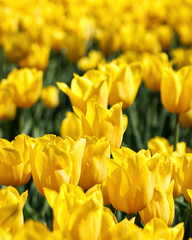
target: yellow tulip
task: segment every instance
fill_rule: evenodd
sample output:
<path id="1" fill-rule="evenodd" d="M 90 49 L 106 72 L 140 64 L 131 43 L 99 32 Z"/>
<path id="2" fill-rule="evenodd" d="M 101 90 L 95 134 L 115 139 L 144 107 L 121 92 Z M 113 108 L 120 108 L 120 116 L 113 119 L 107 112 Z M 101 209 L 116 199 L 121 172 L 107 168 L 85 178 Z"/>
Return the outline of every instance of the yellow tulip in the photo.
<path id="1" fill-rule="evenodd" d="M 95 69 L 99 63 L 103 63 L 105 62 L 105 58 L 103 53 L 100 51 L 91 50 L 88 55 L 88 57 L 83 57 L 77 61 L 79 62 L 77 63 L 79 68 L 84 71 L 91 70 L 91 69 Z"/>
<path id="2" fill-rule="evenodd" d="M 42 88 L 41 95 L 40 97 L 42 102 L 45 107 L 52 109 L 57 107 L 59 103 L 59 93 L 58 89 L 54 86 L 52 85 L 48 85 L 50 86 L 44 87 Z"/>
<path id="3" fill-rule="evenodd" d="M 181 185 L 183 196 L 184 194 L 185 199 L 189 202 L 191 201 L 189 196 L 187 192 L 187 189 L 192 189 L 192 178 L 191 174 L 192 168 L 192 155 L 191 153 L 187 153 L 189 154 L 186 154 L 182 157 L 180 158 L 181 162 L 179 172 L 179 181 Z"/>
<path id="4" fill-rule="evenodd" d="M 184 235 L 184 222 L 180 223 L 173 227 L 168 227 L 166 223 L 162 220 L 158 218 L 153 218 L 152 220 L 145 225 L 143 231 L 146 235 L 147 236 L 146 239 L 157 239 L 168 240 L 166 239 L 173 240 L 182 240 Z"/>
<path id="5" fill-rule="evenodd" d="M 12 234 L 8 232 L 7 232 L 2 228 L 0 228 L 0 234 L 1 240 L 12 240 Z"/>
<path id="6" fill-rule="evenodd" d="M 148 89 L 152 90 L 153 91 L 158 91 L 160 90 L 161 78 L 162 72 L 165 66 L 168 66 L 168 57 L 166 53 L 162 53 L 154 55 L 149 53 L 146 53 L 142 55 L 143 71 L 143 80 Z"/>
<path id="7" fill-rule="evenodd" d="M 155 154 L 154 156 L 159 158 L 159 163 L 157 172 L 155 181 L 155 185 L 157 188 L 161 188 L 164 192 L 169 186 L 172 178 L 173 168 L 173 164 L 172 160 L 168 157 L 163 156 L 160 154 Z"/>
<path id="8" fill-rule="evenodd" d="M 165 138 L 156 136 L 156 137 L 149 140 L 147 144 L 148 147 L 152 154 L 153 156 L 156 153 L 160 153 L 164 155 L 166 155 L 173 152 L 173 146 L 170 146 L 170 145 L 167 139 Z"/>
<path id="9" fill-rule="evenodd" d="M 85 145 L 85 139 L 81 139 L 77 141 L 75 141 L 68 137 L 64 139 L 57 137 L 53 135 L 46 135 L 43 137 L 35 140 L 36 144 L 33 151 L 31 162 L 32 174 L 35 185 L 38 191 L 44 196 L 43 188 L 46 187 L 55 190 L 59 192 L 60 186 L 64 183 L 71 183 L 77 185 L 79 181 L 80 176 L 82 159 L 84 151 Z"/>
<path id="10" fill-rule="evenodd" d="M 45 195 L 50 205 L 53 209 L 54 219 L 53 225 L 53 229 L 55 230 L 59 229 L 64 232 L 67 230 L 69 231 L 73 239 L 77 239 L 82 240 L 86 239 L 97 240 L 100 233 L 102 221 L 103 203 L 101 190 L 99 185 L 96 185 L 85 193 L 83 191 L 80 187 L 69 184 L 63 184 L 60 189 L 59 193 L 49 189 L 44 189 Z M 63 221 L 63 216 L 65 216 L 65 221 Z"/>
<path id="11" fill-rule="evenodd" d="M 15 232 L 19 227 L 23 225 L 24 222 L 23 213 L 22 211 L 24 206 L 27 199 L 28 193 L 27 191 L 20 195 L 16 189 L 10 186 L 9 187 L 1 189 L 0 192 L 0 227 L 1 227 L 8 232 Z"/>
<path id="12" fill-rule="evenodd" d="M 103 182 L 106 176 L 107 172 L 107 167 L 106 158 L 110 158 L 110 145 L 109 141 L 105 141 L 105 138 L 98 139 L 95 137 L 91 137 L 87 136 L 85 137 L 86 141 L 86 144 L 83 156 L 81 168 L 81 173 L 79 182 L 79 186 L 85 189 L 88 189 L 96 184 L 101 183 Z"/>
<path id="13" fill-rule="evenodd" d="M 75 73 L 71 83 L 71 90 L 66 83 L 64 83 L 58 82 L 57 84 L 60 89 L 66 94 L 69 96 L 72 106 L 79 108 L 84 114 L 86 111 L 86 106 L 88 101 L 96 101 L 106 107 L 108 106 L 108 92 L 107 81 L 107 77 L 105 74 L 101 73 L 97 70 L 89 70 L 92 72 L 88 72 L 86 73 L 81 77 Z"/>
<path id="14" fill-rule="evenodd" d="M 1 155 L 0 170 L 1 174 L 0 175 L 0 184 L 5 185 L 11 185 L 16 186 L 25 184 L 30 180 L 31 176 L 31 169 L 30 160 L 32 148 L 31 141 L 30 137 L 24 134 L 21 134 L 16 137 L 12 142 L 2 139 L 0 141 L 0 157 Z"/>
<path id="15" fill-rule="evenodd" d="M 134 154 L 129 157 L 123 155 L 118 157 L 117 158 L 114 154 L 113 159 L 109 159 L 107 163 L 108 168 L 107 179 L 107 185 L 109 197 L 110 201 L 114 207 L 118 210 L 123 211 L 129 214 L 142 210 L 149 204 L 152 198 L 155 184 L 155 180 L 156 174 L 158 167 L 158 157 L 148 157 L 144 154 L 139 152 Z"/>
<path id="16" fill-rule="evenodd" d="M 192 80 L 191 82 L 192 74 L 192 68 L 191 66 L 187 66 L 180 69 L 180 70 L 176 72 L 173 70 L 166 68 L 164 70 L 162 74 L 161 87 L 161 100 L 163 105 L 167 111 L 174 113 L 181 113 L 186 111 L 190 109 L 192 104 L 191 96 L 192 88 Z"/>
<path id="17" fill-rule="evenodd" d="M 82 133 L 82 126 L 81 121 L 77 116 L 75 113 L 71 112 L 68 111 L 66 114 L 66 118 L 63 119 L 61 123 L 60 130 L 60 134 L 63 138 L 67 136 L 71 137 L 74 140 L 78 140 Z"/>
<path id="18" fill-rule="evenodd" d="M 13 100 L 17 106 L 23 108 L 23 107 L 28 108 L 32 107 L 37 101 L 39 99 L 41 91 L 43 78 L 43 72 L 38 70 L 34 68 L 32 69 L 25 68 L 23 69 L 15 69 L 9 74 L 5 83 L 13 87 L 14 91 L 14 93 Z"/>
<path id="19" fill-rule="evenodd" d="M 189 110 L 189 111 L 182 113 L 179 115 L 179 121 L 180 125 L 187 128 L 191 128 L 192 126 L 192 109 Z"/>
<path id="20" fill-rule="evenodd" d="M 101 72 L 102 71 L 106 73 L 111 75 L 111 85 L 109 89 L 109 103 L 111 106 L 119 102 L 123 102 L 123 108 L 129 107 L 133 102 L 136 96 L 141 82 L 142 72 L 142 67 L 140 62 L 135 62 L 128 65 L 123 61 L 118 65 L 115 61 L 105 65 L 100 65 Z"/>
<path id="21" fill-rule="evenodd" d="M 169 227 L 172 223 L 174 218 L 174 213 L 175 209 L 174 208 L 173 189 L 174 182 L 172 182 L 168 188 L 165 191 L 159 187 L 155 187 L 153 195 L 151 202 L 147 206 L 146 208 L 139 212 L 140 217 L 143 223 L 145 224 L 155 217 L 162 219 Z"/>
<path id="22" fill-rule="evenodd" d="M 0 119 L 5 121 L 7 120 L 11 120 L 15 118 L 16 114 L 16 105 L 13 101 L 13 93 L 14 95 L 13 89 L 5 84 L 1 83 L 0 84 Z"/>
<path id="23" fill-rule="evenodd" d="M 109 110 L 104 107 L 96 102 L 88 102 L 86 115 L 83 114 L 79 109 L 75 108 L 74 109 L 75 113 L 78 115 L 82 122 L 82 129 L 83 135 L 94 136 L 98 138 L 106 137 L 106 140 L 110 140 L 110 145 L 113 147 L 120 147 L 123 138 L 123 134 L 125 131 L 128 123 L 128 119 L 127 116 L 122 114 L 122 104 L 120 103 L 113 105 Z"/>

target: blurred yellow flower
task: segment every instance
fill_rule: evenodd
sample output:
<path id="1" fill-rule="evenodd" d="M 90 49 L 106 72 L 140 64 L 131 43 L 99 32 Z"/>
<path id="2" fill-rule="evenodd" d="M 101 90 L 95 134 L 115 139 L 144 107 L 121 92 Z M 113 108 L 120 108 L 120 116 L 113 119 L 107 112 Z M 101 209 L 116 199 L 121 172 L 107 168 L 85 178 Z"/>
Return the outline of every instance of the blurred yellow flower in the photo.
<path id="1" fill-rule="evenodd" d="M 79 59 L 77 63 L 79 68 L 84 71 L 85 71 L 97 68 L 97 66 L 99 63 L 103 63 L 105 62 L 105 58 L 103 53 L 100 51 L 91 50 L 88 55 L 88 57 L 83 57 L 80 59 Z"/>
<path id="2" fill-rule="evenodd" d="M 97 70 L 90 70 L 82 76 L 82 77 L 76 74 L 74 74 L 74 78 L 72 79 L 71 86 L 71 90 L 66 83 L 57 82 L 58 87 L 66 94 L 69 96 L 72 106 L 79 108 L 84 114 L 86 111 L 86 106 L 88 101 L 92 100 L 96 101 L 106 107 L 108 106 L 108 93 L 107 80 L 107 76 Z"/>
<path id="3" fill-rule="evenodd" d="M 0 139 L 0 157 L 1 155 L 0 170 L 1 174 L 0 175 L 0 184 L 5 185 L 11 185 L 15 186 L 27 184 L 26 183 L 30 180 L 31 176 L 31 167 L 30 160 L 32 148 L 31 143 L 32 139 L 31 141 L 30 137 L 24 134 L 21 134 L 16 137 L 12 142 L 10 142 L 4 139 Z"/>
<path id="4" fill-rule="evenodd" d="M 63 138 L 67 136 L 71 137 L 74 140 L 78 140 L 82 133 L 82 126 L 81 121 L 77 116 L 75 113 L 71 112 L 68 111 L 66 114 L 66 118 L 63 119 L 61 123 L 60 130 L 60 134 Z"/>
<path id="5" fill-rule="evenodd" d="M 56 190 L 59 193 L 60 186 L 64 183 L 69 183 L 77 185 L 79 181 L 81 171 L 81 167 L 82 159 L 86 142 L 85 139 L 80 139 L 75 141 L 68 137 L 64 139 L 57 137 L 53 135 L 46 135 L 43 137 L 35 139 L 36 146 L 34 148 L 32 157 L 31 162 L 32 174 L 35 185 L 38 191 L 44 196 L 43 188 L 45 187 Z"/>
<path id="6" fill-rule="evenodd" d="M 81 240 L 88 239 L 97 240 L 100 233 L 102 221 L 103 203 L 102 195 L 100 185 L 96 185 L 85 193 L 83 191 L 80 187 L 69 184 L 63 184 L 60 189 L 59 194 L 54 191 L 47 188 L 44 189 L 45 195 L 49 204 L 53 209 L 54 218 L 53 225 L 53 229 L 55 230 L 59 229 L 64 232 L 68 229 L 71 235 L 72 239 L 77 239 Z M 63 216 L 65 216 L 65 221 L 63 221 Z"/>
<path id="7" fill-rule="evenodd" d="M 50 85 L 46 87 L 43 87 L 42 89 L 40 98 L 44 106 L 48 108 L 52 109 L 57 107 L 59 103 L 59 92 L 58 88 L 54 87 L 56 86 Z"/>
<path id="8" fill-rule="evenodd" d="M 84 39 L 76 35 L 67 35 L 65 41 L 66 52 L 68 59 L 72 61 L 73 62 L 77 62 L 77 60 L 84 56 L 86 52 L 86 47 L 87 41 Z"/>
<path id="9" fill-rule="evenodd" d="M 160 90 L 161 78 L 162 72 L 164 68 L 164 67 L 169 65 L 168 55 L 165 53 L 161 53 L 154 55 L 149 53 L 145 53 L 142 55 L 143 73 L 143 80 L 145 84 L 147 87 L 148 88 L 153 91 L 158 91 Z"/>
<path id="10" fill-rule="evenodd" d="M 154 30 L 157 35 L 157 37 L 161 45 L 163 51 L 167 51 L 171 45 L 173 40 L 174 32 L 173 28 L 171 27 L 173 26 L 167 25 L 158 25 L 160 26 L 156 26 Z"/>
<path id="11" fill-rule="evenodd" d="M 83 156 L 81 168 L 81 173 L 79 182 L 79 186 L 85 189 L 88 189 L 96 184 L 101 183 L 103 182 L 106 176 L 107 172 L 107 167 L 106 158 L 110 158 L 110 143 L 109 141 L 105 141 L 105 138 L 98 139 L 94 137 L 85 136 L 86 142 L 86 144 Z"/>
<path id="12" fill-rule="evenodd" d="M 0 119 L 5 121 L 14 119 L 16 115 L 16 105 L 13 101 L 13 93 L 14 95 L 13 89 L 5 84 L 1 83 L 0 84 Z"/>
<path id="13" fill-rule="evenodd" d="M 16 33 L 10 33 L 4 36 L 2 41 L 3 49 L 7 57 L 12 61 L 17 61 L 23 57 L 25 57 L 29 50 L 31 42 L 32 41 L 28 33 L 26 32 L 18 32 Z"/>
<path id="14" fill-rule="evenodd" d="M 10 73 L 5 81 L 5 83 L 12 87 L 14 90 L 14 94 L 13 99 L 15 103 L 18 107 L 24 108 L 29 108 L 33 106 L 36 103 L 40 96 L 41 92 L 42 85 L 43 79 L 43 72 L 38 70 L 34 68 L 30 69 L 29 68 L 26 68 L 22 69 L 15 69 Z"/>
<path id="15" fill-rule="evenodd" d="M 118 210 L 125 212 L 129 214 L 142 210 L 149 204 L 152 198 L 155 184 L 155 180 L 156 174 L 158 167 L 159 158 L 154 156 L 155 157 L 147 157 L 148 153 L 139 152 L 134 154 L 129 157 L 119 154 L 118 157 L 112 153 L 114 159 L 109 159 L 107 162 L 108 169 L 107 178 L 107 185 L 109 197 L 111 204 Z"/>
<path id="16" fill-rule="evenodd" d="M 87 103 L 87 111 L 85 116 L 79 109 L 78 109 L 74 107 L 74 112 L 78 115 L 82 122 L 82 129 L 83 135 L 94 136 L 98 138 L 106 137 L 106 140 L 110 140 L 110 145 L 113 147 L 120 147 L 123 138 L 123 134 L 125 131 L 128 123 L 128 119 L 127 116 L 122 114 L 122 104 L 118 103 L 112 106 L 109 110 L 96 102 L 91 102 L 91 101 Z"/>
<path id="17" fill-rule="evenodd" d="M 186 111 L 190 109 L 192 104 L 191 96 L 192 88 L 192 80 L 191 82 L 192 74 L 192 68 L 191 66 L 187 66 L 180 69 L 180 70 L 176 72 L 173 70 L 166 68 L 164 70 L 162 74 L 161 87 L 161 100 L 163 105 L 167 111 L 174 113 L 181 113 Z"/>
<path id="18" fill-rule="evenodd" d="M 26 191 L 20 195 L 16 189 L 10 186 L 9 187 L 1 189 L 0 192 L 0 227 L 7 231 L 8 232 L 15 232 L 18 228 L 22 226 L 24 222 L 23 212 L 22 211 L 28 196 L 28 192 Z"/>
<path id="19" fill-rule="evenodd" d="M 36 68 L 40 70 L 42 70 L 46 69 L 47 65 L 48 65 L 50 52 L 50 47 L 45 45 L 42 45 L 42 46 L 36 43 L 32 43 L 29 48 L 27 54 L 18 61 L 19 66 L 22 68 L 28 67 L 31 68 Z"/>

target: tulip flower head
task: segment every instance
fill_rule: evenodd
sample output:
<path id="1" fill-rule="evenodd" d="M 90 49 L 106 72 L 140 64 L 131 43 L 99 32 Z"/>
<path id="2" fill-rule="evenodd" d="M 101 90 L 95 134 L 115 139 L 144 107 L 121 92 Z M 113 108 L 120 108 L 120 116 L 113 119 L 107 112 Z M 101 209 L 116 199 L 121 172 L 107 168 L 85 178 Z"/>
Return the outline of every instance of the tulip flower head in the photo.
<path id="1" fill-rule="evenodd" d="M 176 73 L 173 69 L 165 68 L 162 74 L 161 87 L 161 100 L 163 105 L 167 111 L 174 113 L 181 113 L 186 111 L 190 109 L 192 104 L 191 96 L 192 88 L 192 68 L 191 66 L 187 66 L 182 68 L 178 71 Z"/>

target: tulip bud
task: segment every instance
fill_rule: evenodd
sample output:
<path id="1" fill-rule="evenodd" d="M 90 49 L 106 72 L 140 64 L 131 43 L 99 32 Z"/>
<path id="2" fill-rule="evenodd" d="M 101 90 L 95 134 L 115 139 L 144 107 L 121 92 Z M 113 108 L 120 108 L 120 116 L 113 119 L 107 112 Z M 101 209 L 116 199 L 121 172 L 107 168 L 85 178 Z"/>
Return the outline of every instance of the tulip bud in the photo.
<path id="1" fill-rule="evenodd" d="M 110 158 L 110 145 L 109 141 L 105 141 L 105 139 L 104 138 L 98 139 L 95 137 L 90 137 L 86 136 L 85 138 L 86 140 L 86 144 L 83 156 L 81 168 L 81 174 L 79 182 L 79 186 L 85 189 L 88 189 L 98 183 L 102 183 L 104 180 L 106 176 L 107 172 L 107 167 L 106 158 Z"/>
<path id="2" fill-rule="evenodd" d="M 41 94 L 41 100 L 44 106 L 48 108 L 52 109 L 57 107 L 59 103 L 59 93 L 58 89 L 54 86 L 50 85 L 51 86 L 43 87 Z"/>
<path id="3" fill-rule="evenodd" d="M 192 68 L 191 66 L 187 66 L 182 68 L 177 72 L 171 69 L 165 68 L 162 75 L 161 86 L 161 100 L 163 105 L 167 111 L 174 113 L 181 113 L 186 111 L 190 109 L 191 107 L 192 102 L 191 98 L 192 86 Z"/>

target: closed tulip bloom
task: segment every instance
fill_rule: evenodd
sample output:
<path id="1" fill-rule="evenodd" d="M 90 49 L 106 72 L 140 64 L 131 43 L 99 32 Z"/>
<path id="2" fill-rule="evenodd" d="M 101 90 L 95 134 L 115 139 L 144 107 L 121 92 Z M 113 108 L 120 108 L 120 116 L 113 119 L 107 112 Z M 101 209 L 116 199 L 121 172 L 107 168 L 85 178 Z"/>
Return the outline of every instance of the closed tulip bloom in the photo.
<path id="1" fill-rule="evenodd" d="M 27 201 L 28 192 L 27 191 L 19 195 L 18 191 L 14 188 L 10 186 L 9 187 L 1 189 L 0 192 L 0 229 L 1 227 L 8 232 L 15 232 L 18 228 L 22 226 L 24 222 L 23 212 L 22 211 L 26 201 Z"/>
<path id="2" fill-rule="evenodd" d="M 111 85 L 109 89 L 109 103 L 111 106 L 119 102 L 123 102 L 123 108 L 129 107 L 133 102 L 136 96 L 141 82 L 142 72 L 142 67 L 140 62 L 135 62 L 128 65 L 123 61 L 118 64 L 115 62 L 110 63 L 102 66 L 101 64 L 100 68 L 102 72 L 103 71 L 106 73 L 110 74 L 111 78 Z"/>
<path id="3" fill-rule="evenodd" d="M 13 100 L 18 107 L 25 108 L 29 108 L 33 106 L 36 103 L 40 96 L 41 92 L 42 85 L 43 79 L 43 72 L 34 68 L 30 69 L 29 68 L 26 68 L 22 69 L 14 69 L 8 76 L 6 82 L 6 84 L 10 85 L 14 89 L 14 93 Z"/>
<path id="4" fill-rule="evenodd" d="M 185 199 L 189 202 L 191 201 L 189 196 L 187 192 L 187 189 L 192 189 L 192 177 L 191 173 L 192 169 L 192 154 L 190 153 L 186 154 L 181 158 L 181 163 L 179 171 L 179 181 L 181 185 L 183 196 L 184 194 Z"/>
<path id="5" fill-rule="evenodd" d="M 84 151 L 85 143 L 85 139 L 81 139 L 77 141 L 74 141 L 70 138 L 62 139 L 53 135 L 46 135 L 43 137 L 35 140 L 36 144 L 34 148 L 31 163 L 33 180 L 38 191 L 44 196 L 43 188 L 45 187 L 56 190 L 59 193 L 60 186 L 64 183 L 71 183 L 77 185 L 79 181 L 81 168 L 81 164 Z"/>
<path id="6" fill-rule="evenodd" d="M 148 89 L 152 90 L 153 91 L 158 91 L 160 90 L 161 78 L 162 72 L 165 66 L 168 66 L 169 60 L 168 62 L 168 57 L 166 53 L 162 53 L 157 55 L 154 55 L 149 53 L 145 53 L 142 57 L 143 69 L 143 80 Z"/>
<path id="7" fill-rule="evenodd" d="M 69 184 L 63 184 L 60 189 L 59 193 L 49 189 L 44 189 L 45 195 L 50 205 L 53 209 L 54 218 L 53 227 L 54 231 L 58 229 L 64 232 L 64 231 L 68 230 L 70 232 L 72 239 L 82 240 L 86 239 L 97 240 L 100 233 L 102 221 L 103 203 L 101 190 L 99 185 L 96 185 L 85 193 L 83 191 L 80 187 Z M 62 219 L 65 218 L 65 221 Z"/>
<path id="8" fill-rule="evenodd" d="M 161 100 L 163 105 L 167 111 L 174 113 L 181 113 L 186 111 L 190 109 L 191 107 L 192 102 L 191 98 L 192 86 L 192 68 L 191 66 L 187 66 L 182 68 L 178 71 L 176 73 L 175 71 L 171 69 L 165 68 L 162 74 L 161 87 Z"/>
<path id="9" fill-rule="evenodd" d="M 52 85 L 48 85 L 50 86 L 44 87 L 42 89 L 41 95 L 40 97 L 42 102 L 45 107 L 52 109 L 57 107 L 59 103 L 59 93 L 58 89 L 54 86 Z"/>
<path id="10" fill-rule="evenodd" d="M 141 153 L 136 153 L 130 157 L 119 157 L 113 156 L 114 159 L 109 159 L 107 163 L 108 168 L 107 179 L 107 186 L 108 190 L 109 198 L 113 206 L 118 210 L 125 212 L 129 214 L 142 210 L 149 204 L 152 198 L 155 184 L 155 179 L 158 166 L 159 157 L 147 158 L 145 154 Z"/>
<path id="11" fill-rule="evenodd" d="M 187 128 L 191 128 L 192 126 L 192 109 L 189 110 L 189 111 L 182 113 L 179 115 L 179 121 L 180 125 Z"/>
<path id="12" fill-rule="evenodd" d="M 0 157 L 1 155 L 0 170 L 1 174 L 0 175 L 0 184 L 8 186 L 8 185 L 17 186 L 26 184 L 30 179 L 31 177 L 31 167 L 30 160 L 32 149 L 32 143 L 30 137 L 24 134 L 21 134 L 16 137 L 12 142 L 2 139 L 0 141 Z"/>
<path id="13" fill-rule="evenodd" d="M 113 105 L 109 110 L 96 102 L 88 102 L 86 115 L 83 114 L 79 109 L 75 108 L 74 109 L 75 113 L 78 115 L 82 122 L 82 129 L 83 135 L 94 136 L 98 138 L 106 137 L 106 140 L 110 140 L 110 145 L 113 147 L 120 147 L 123 138 L 123 134 L 125 131 L 128 123 L 128 119 L 127 116 L 122 114 L 122 104 L 120 103 Z"/>
<path id="14" fill-rule="evenodd" d="M 67 136 L 71 137 L 74 140 L 78 140 L 82 133 L 82 125 L 81 121 L 77 115 L 75 113 L 71 112 L 68 111 L 66 114 L 66 118 L 63 119 L 61 123 L 60 130 L 60 134 L 63 138 Z"/>
<path id="15" fill-rule="evenodd" d="M 91 137 L 87 136 L 85 137 L 86 141 L 86 144 L 83 156 L 81 168 L 81 173 L 79 182 L 79 186 L 85 189 L 88 189 L 96 184 L 101 183 L 103 182 L 106 176 L 107 172 L 107 167 L 106 158 L 110 158 L 110 145 L 109 141 L 105 141 L 105 138 L 98 139 L 95 137 Z"/>
<path id="16" fill-rule="evenodd" d="M 60 89 L 61 90 L 66 94 L 69 96 L 72 106 L 79 108 L 84 114 L 86 111 L 86 106 L 88 101 L 93 100 L 91 101 L 96 101 L 106 107 L 108 106 L 108 92 L 107 81 L 107 77 L 106 75 L 95 70 L 92 70 L 90 75 L 89 72 L 85 74 L 81 77 L 75 73 L 73 78 L 71 83 L 71 87 L 70 89 L 66 83 L 64 83 L 58 82 L 57 84 Z"/>
<path id="17" fill-rule="evenodd" d="M 147 206 L 146 208 L 139 212 L 140 217 L 143 223 L 145 224 L 155 217 L 162 219 L 169 227 L 172 223 L 174 218 L 174 211 L 175 211 L 174 207 L 173 188 L 174 183 L 173 181 L 165 191 L 161 188 L 159 187 L 155 187 L 153 195 L 151 202 Z"/>

